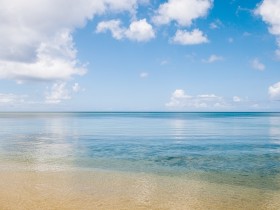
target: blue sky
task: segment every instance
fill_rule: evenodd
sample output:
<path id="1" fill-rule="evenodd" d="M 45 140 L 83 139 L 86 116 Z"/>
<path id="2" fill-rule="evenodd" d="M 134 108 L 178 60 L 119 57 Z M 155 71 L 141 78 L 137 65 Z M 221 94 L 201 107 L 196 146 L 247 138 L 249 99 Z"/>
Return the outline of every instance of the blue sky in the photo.
<path id="1" fill-rule="evenodd" d="M 151 0 L 84 0 L 78 1 L 70 0 L 31 0 L 27 2 L 16 0 L 3 0 L 0 4 L 0 31 L 1 35 L 0 46 L 0 111 L 280 111 L 280 0 L 249 1 L 239 0 L 169 0 L 165 1 Z"/>

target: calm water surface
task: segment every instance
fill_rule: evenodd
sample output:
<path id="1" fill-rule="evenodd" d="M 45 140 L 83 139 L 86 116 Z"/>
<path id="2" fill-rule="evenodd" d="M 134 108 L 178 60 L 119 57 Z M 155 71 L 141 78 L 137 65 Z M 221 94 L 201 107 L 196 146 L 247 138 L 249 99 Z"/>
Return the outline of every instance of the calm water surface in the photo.
<path id="1" fill-rule="evenodd" d="M 27 170 L 41 171 L 48 170 L 63 170 L 68 167 L 77 170 L 103 170 L 141 172 L 167 176 L 188 176 L 194 179 L 201 179 L 214 182 L 237 185 L 244 185 L 260 189 L 280 190 L 279 176 L 280 172 L 280 113 L 1 113 L 0 118 L 0 150 L 1 170 L 5 170 L 14 163 Z"/>

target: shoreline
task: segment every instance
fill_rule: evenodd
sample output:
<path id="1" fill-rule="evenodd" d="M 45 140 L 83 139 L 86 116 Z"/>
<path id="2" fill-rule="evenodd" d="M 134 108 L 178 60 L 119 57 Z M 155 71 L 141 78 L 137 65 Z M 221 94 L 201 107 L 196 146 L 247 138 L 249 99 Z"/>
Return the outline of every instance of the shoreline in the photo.
<path id="1" fill-rule="evenodd" d="M 180 177 L 171 177 L 154 175 L 143 173 L 120 172 L 106 171 L 80 171 L 76 170 L 66 171 L 2 171 L 0 173 L 1 178 L 0 183 L 0 206 L 4 209 L 78 209 L 175 209 L 276 209 L 280 209 L 280 192 L 226 184 L 210 183 L 206 181 L 192 180 Z"/>

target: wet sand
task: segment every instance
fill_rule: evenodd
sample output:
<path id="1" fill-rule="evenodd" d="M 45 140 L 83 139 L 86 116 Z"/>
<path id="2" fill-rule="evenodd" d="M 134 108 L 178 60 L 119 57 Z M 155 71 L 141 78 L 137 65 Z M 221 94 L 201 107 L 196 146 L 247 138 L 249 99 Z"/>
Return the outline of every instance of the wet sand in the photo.
<path id="1" fill-rule="evenodd" d="M 193 180 L 186 177 L 178 177 L 162 176 L 143 173 L 138 173 L 107 171 L 81 171 L 77 170 L 61 171 L 37 171 L 7 170 L 5 171 L 0 171 L 0 210 L 21 210 L 26 209 L 30 210 L 45 209 L 74 209 L 113 209 L 117 210 L 122 209 L 165 209 L 179 210 L 186 209 L 213 209 L 217 210 L 222 209 L 280 209 L 280 191 L 264 190 L 241 186 L 214 183 L 210 183 L 206 181 Z"/>

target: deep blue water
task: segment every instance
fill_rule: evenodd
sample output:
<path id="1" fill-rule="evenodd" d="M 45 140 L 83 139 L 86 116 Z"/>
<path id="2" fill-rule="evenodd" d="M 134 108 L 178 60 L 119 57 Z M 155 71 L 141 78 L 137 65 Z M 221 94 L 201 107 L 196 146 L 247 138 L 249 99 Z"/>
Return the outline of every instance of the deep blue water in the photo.
<path id="1" fill-rule="evenodd" d="M 2 162 L 19 163 L 28 168 L 57 167 L 71 167 L 83 169 L 98 169 L 128 171 L 154 173 L 173 176 L 193 173 L 198 177 L 213 181 L 237 184 L 245 184 L 249 186 L 279 189 L 280 163 L 280 113 L 1 113 L 0 118 L 0 157 Z"/>

